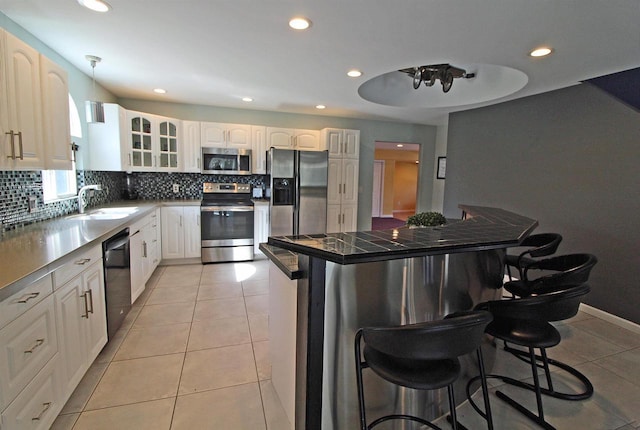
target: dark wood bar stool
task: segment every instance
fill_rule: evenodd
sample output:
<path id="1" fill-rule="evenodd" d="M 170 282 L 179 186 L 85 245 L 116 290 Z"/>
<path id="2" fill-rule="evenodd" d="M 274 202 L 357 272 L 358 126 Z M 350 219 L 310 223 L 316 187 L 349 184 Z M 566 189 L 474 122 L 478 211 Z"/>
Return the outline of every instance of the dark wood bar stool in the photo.
<path id="1" fill-rule="evenodd" d="M 504 284 L 504 289 L 515 296 L 526 297 L 536 294 L 542 294 L 556 290 L 560 286 L 575 286 L 583 284 L 587 282 L 591 271 L 597 262 L 597 258 L 593 254 L 579 253 L 577 254 L 568 254 L 535 261 L 525 266 L 523 270 L 521 279 L 508 282 Z M 535 271 L 542 272 L 542 275 L 537 277 L 531 277 Z"/>
<path id="2" fill-rule="evenodd" d="M 534 391 L 537 405 L 537 415 L 499 390 L 495 392 L 498 397 L 544 428 L 550 430 L 556 429 L 545 420 L 542 399 L 542 395 L 568 400 L 582 400 L 591 397 L 593 393 L 593 386 L 587 377 L 571 366 L 547 357 L 546 349 L 558 345 L 561 340 L 560 332 L 549 322 L 565 320 L 576 315 L 582 298 L 590 291 L 590 287 L 585 284 L 578 286 L 558 287 L 556 291 L 524 298 L 490 301 L 477 305 L 475 309 L 490 311 L 494 320 L 486 327 L 486 333 L 513 345 L 519 345 L 527 350 L 522 350 L 507 346 L 504 349 L 531 365 L 534 384 L 530 384 L 502 375 L 487 375 L 487 378 L 497 378 L 508 384 Z M 585 391 L 576 393 L 564 393 L 554 389 L 549 365 L 555 366 L 571 374 L 583 384 Z M 543 368 L 548 388 L 543 388 L 539 382 L 538 368 Z M 469 397 L 469 387 L 475 378 L 467 384 L 467 394 Z M 540 351 L 540 355 L 535 354 L 536 347 Z M 478 410 L 475 404 L 471 401 L 474 408 Z"/>
<path id="3" fill-rule="evenodd" d="M 368 424 L 366 418 L 362 369 L 370 368 L 380 377 L 397 385 L 418 390 L 434 390 L 447 387 L 450 413 L 449 419 L 454 430 L 465 428 L 457 422 L 453 384 L 461 374 L 459 357 L 475 351 L 477 355 L 483 391 L 488 428 L 493 430 L 493 425 L 480 346 L 483 339 L 485 329 L 493 317 L 486 311 L 468 311 L 451 314 L 442 320 L 392 327 L 370 327 L 358 329 L 355 338 L 355 355 L 361 430 L 369 430 L 382 423 L 391 420 L 405 420 L 417 422 L 433 429 L 441 429 L 423 418 L 410 415 L 393 414 L 380 417 Z M 364 347 L 361 353 L 361 343 Z"/>
<path id="4" fill-rule="evenodd" d="M 522 270 L 525 266 L 534 262 L 536 258 L 549 256 L 555 253 L 562 239 L 562 235 L 555 233 L 541 233 L 531 235 L 524 239 L 516 248 L 519 249 L 528 248 L 518 254 L 507 254 L 505 264 L 509 278 L 512 281 L 511 268 L 514 268 L 518 271 L 519 279 L 523 279 Z"/>

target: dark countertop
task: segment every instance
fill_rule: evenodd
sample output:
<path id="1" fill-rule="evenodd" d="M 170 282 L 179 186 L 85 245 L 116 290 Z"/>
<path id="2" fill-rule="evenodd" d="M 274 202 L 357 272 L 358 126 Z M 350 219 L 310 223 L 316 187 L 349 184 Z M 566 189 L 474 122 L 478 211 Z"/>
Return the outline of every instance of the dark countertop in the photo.
<path id="1" fill-rule="evenodd" d="M 429 255 L 505 248 L 515 246 L 531 233 L 538 225 L 538 221 L 498 208 L 464 205 L 459 205 L 466 215 L 466 219 L 450 222 L 444 226 L 412 229 L 405 227 L 395 229 L 376 231 L 269 237 L 268 242 L 269 246 L 324 259 L 339 264 L 352 264 Z"/>
<path id="2" fill-rule="evenodd" d="M 290 279 L 300 279 L 303 277 L 303 273 L 298 266 L 298 258 L 297 254 L 291 251 L 269 245 L 266 243 L 261 243 L 259 247 L 262 252 Z"/>

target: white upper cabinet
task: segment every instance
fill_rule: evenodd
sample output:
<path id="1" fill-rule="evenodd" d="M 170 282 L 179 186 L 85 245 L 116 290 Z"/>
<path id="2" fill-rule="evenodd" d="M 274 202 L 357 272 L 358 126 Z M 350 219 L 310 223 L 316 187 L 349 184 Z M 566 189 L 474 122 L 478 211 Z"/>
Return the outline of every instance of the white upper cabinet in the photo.
<path id="1" fill-rule="evenodd" d="M 188 172 L 197 173 L 201 172 L 201 131 L 200 122 L 196 121 L 182 121 L 182 125 L 183 135 L 182 139 L 183 147 L 183 171 Z"/>
<path id="2" fill-rule="evenodd" d="M 157 167 L 163 171 L 179 171 L 180 150 L 179 145 L 181 138 L 181 121 L 169 118 L 158 117 L 157 121 L 159 130 L 158 137 L 159 142 L 157 154 Z"/>
<path id="3" fill-rule="evenodd" d="M 252 149 L 251 134 L 251 126 L 242 124 L 230 124 L 207 122 L 201 122 L 201 146 L 247 149 Z"/>
<path id="4" fill-rule="evenodd" d="M 153 171 L 155 167 L 154 158 L 154 150 L 152 142 L 152 115 L 138 112 L 127 111 L 127 121 L 129 138 L 126 143 L 126 151 L 128 154 L 128 164 L 132 170 L 141 171 L 146 170 Z"/>
<path id="5" fill-rule="evenodd" d="M 104 109 L 105 123 L 88 123 L 88 133 L 90 160 L 90 170 L 119 171 L 133 171 L 130 159 L 131 155 L 128 150 L 128 139 L 127 114 L 126 110 L 116 104 L 104 103 Z"/>
<path id="6" fill-rule="evenodd" d="M 0 30 L 0 57 L 3 63 L 0 68 L 0 79 L 4 79 L 0 84 L 0 104 L 0 125 L 2 133 L 2 150 L 0 166 L 11 169 L 42 169 L 45 165 L 45 160 L 43 144 L 42 101 L 40 79 L 40 56 L 37 51 L 4 30 Z M 67 116 L 66 123 L 70 122 Z"/>
<path id="7" fill-rule="evenodd" d="M 270 147 L 285 149 L 312 150 L 320 150 L 320 133 L 316 130 L 293 129 L 270 127 L 266 127 L 266 147 L 267 151 Z"/>
<path id="8" fill-rule="evenodd" d="M 45 168 L 55 170 L 70 170 L 72 166 L 72 157 L 70 133 L 68 82 L 67 72 L 61 67 L 43 55 L 40 55 L 40 73 L 42 94 L 43 118 L 43 135 L 46 160 L 45 161 Z"/>
<path id="9" fill-rule="evenodd" d="M 359 157 L 359 152 L 360 130 L 339 129 L 328 128 L 321 130 L 321 148 L 328 150 L 330 158 L 331 157 L 358 159 Z"/>
<path id="10" fill-rule="evenodd" d="M 251 126 L 252 148 L 252 173 L 257 174 L 266 174 L 266 162 L 267 158 L 266 145 L 266 127 L 262 126 Z"/>
<path id="11" fill-rule="evenodd" d="M 90 166 L 95 170 L 122 171 L 149 171 L 176 172 L 182 169 L 182 158 L 183 154 L 182 141 L 182 121 L 175 119 L 140 112 L 128 111 L 115 104 L 104 104 L 105 123 L 89 123 Z"/>

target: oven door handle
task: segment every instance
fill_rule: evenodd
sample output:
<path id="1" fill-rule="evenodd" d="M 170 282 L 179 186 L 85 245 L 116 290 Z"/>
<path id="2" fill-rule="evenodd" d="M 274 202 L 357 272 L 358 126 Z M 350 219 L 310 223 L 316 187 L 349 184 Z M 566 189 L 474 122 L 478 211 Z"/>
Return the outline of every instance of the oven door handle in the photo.
<path id="1" fill-rule="evenodd" d="M 201 206 L 201 212 L 223 211 L 228 212 L 254 212 L 254 206 Z"/>

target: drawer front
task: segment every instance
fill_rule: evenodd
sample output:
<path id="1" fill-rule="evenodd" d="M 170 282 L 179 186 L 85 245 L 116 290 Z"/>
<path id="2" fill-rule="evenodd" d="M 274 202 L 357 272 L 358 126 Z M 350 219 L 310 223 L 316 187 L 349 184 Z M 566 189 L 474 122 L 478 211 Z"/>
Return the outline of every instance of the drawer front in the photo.
<path id="1" fill-rule="evenodd" d="M 102 250 L 101 245 L 97 245 L 86 252 L 75 257 L 59 268 L 53 273 L 54 283 L 56 289 L 60 287 L 95 262 L 102 258 Z"/>
<path id="2" fill-rule="evenodd" d="M 45 430 L 49 429 L 64 405 L 59 392 L 60 381 L 57 366 L 58 355 L 56 355 L 7 408 L 2 414 L 2 430 Z"/>
<path id="3" fill-rule="evenodd" d="M 0 331 L 0 411 L 19 394 L 44 366 L 56 353 L 58 349 L 54 312 L 53 296 L 51 295 Z"/>
<path id="4" fill-rule="evenodd" d="M 51 275 L 47 275 L 19 292 L 0 302 L 0 329 L 46 298 L 53 291 Z"/>

